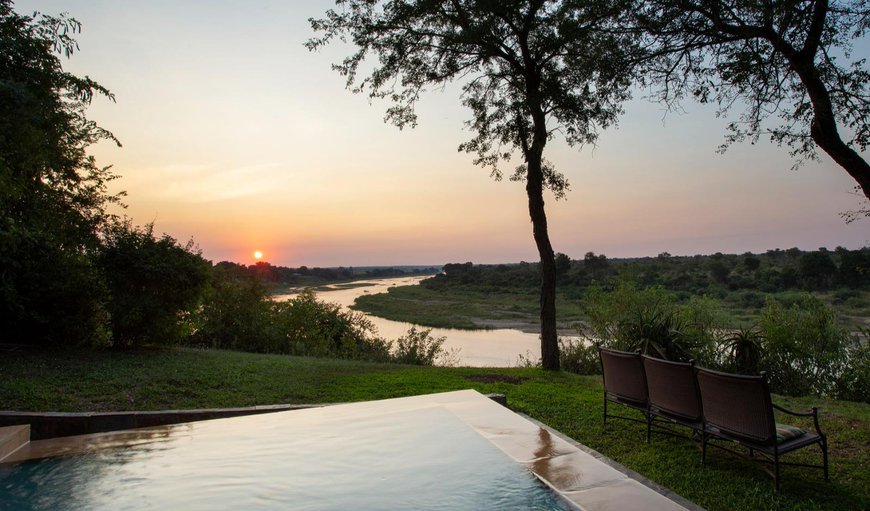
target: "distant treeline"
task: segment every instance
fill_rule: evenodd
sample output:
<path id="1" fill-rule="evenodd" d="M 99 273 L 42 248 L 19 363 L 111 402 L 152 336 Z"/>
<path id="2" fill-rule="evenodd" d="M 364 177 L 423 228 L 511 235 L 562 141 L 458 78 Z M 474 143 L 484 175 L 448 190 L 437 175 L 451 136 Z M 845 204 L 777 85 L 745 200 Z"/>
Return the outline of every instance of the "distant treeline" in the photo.
<path id="1" fill-rule="evenodd" d="M 261 262 L 251 265 L 245 265 L 227 261 L 221 261 L 214 266 L 234 277 L 256 279 L 266 283 L 284 285 L 304 285 L 369 278 L 379 278 L 398 277 L 412 275 L 431 275 L 440 272 L 440 267 L 409 266 L 385 267 L 368 266 L 364 267 L 340 267 L 326 268 L 301 266 L 297 268 L 279 266 L 275 266 L 267 262 Z"/>
<path id="2" fill-rule="evenodd" d="M 694 294 L 723 298 L 738 291 L 747 300 L 763 304 L 763 294 L 790 290 L 807 291 L 853 290 L 870 288 L 870 247 L 854 250 L 838 247 L 832 251 L 824 248 L 814 251 L 803 251 L 797 248 L 769 250 L 761 254 L 754 253 L 677 256 L 664 252 L 655 257 L 611 259 L 602 254 L 586 253 L 583 259 L 575 260 L 562 253 L 556 255 L 559 291 L 564 295 L 578 299 L 585 289 L 594 284 L 606 286 L 619 281 L 631 281 L 642 287 L 660 286 L 676 292 L 685 299 Z M 493 291 L 525 288 L 531 289 L 539 285 L 540 277 L 537 263 L 527 263 L 491 265 L 475 265 L 469 262 L 446 264 L 442 274 L 424 281 L 423 285 L 431 289 L 449 286 L 470 286 L 488 288 Z"/>

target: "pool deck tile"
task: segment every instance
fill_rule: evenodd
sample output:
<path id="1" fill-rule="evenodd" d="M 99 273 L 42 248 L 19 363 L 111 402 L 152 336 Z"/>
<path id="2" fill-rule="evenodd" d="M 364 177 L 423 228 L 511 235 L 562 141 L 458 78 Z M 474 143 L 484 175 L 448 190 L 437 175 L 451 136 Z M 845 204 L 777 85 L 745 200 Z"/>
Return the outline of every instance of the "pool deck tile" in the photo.
<path id="1" fill-rule="evenodd" d="M 0 461 L 4 461 L 9 456 L 26 446 L 30 440 L 30 427 L 27 425 L 18 425 L 16 426 L 0 427 Z"/>
<path id="2" fill-rule="evenodd" d="M 563 440 L 553 435 L 545 429 L 540 428 L 533 434 L 508 434 L 488 437 L 489 440 L 516 461 L 522 463 L 534 462 L 536 460 L 561 456 L 577 452 L 576 448 Z"/>
<path id="3" fill-rule="evenodd" d="M 575 451 L 569 454 L 545 458 L 523 464 L 542 479 L 547 481 L 551 487 L 561 492 L 571 492 L 611 483 L 619 480 L 628 479 L 627 475 L 603 463 L 591 455 L 584 452 Z"/>
<path id="4" fill-rule="evenodd" d="M 578 491 L 560 492 L 563 496 L 578 506 L 584 511 L 602 511 L 633 510 L 656 511 L 682 511 L 686 508 L 632 479 L 627 478 L 609 482 L 583 490 Z"/>

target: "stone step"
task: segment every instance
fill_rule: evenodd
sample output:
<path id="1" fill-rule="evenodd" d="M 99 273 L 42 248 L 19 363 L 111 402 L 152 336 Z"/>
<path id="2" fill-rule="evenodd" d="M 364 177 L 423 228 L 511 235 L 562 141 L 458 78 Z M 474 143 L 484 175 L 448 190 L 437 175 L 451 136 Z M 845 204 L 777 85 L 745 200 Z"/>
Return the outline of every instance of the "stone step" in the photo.
<path id="1" fill-rule="evenodd" d="M 17 450 L 29 443 L 30 439 L 30 425 L 16 425 L 14 426 L 0 427 L 0 464 L 8 456 Z"/>

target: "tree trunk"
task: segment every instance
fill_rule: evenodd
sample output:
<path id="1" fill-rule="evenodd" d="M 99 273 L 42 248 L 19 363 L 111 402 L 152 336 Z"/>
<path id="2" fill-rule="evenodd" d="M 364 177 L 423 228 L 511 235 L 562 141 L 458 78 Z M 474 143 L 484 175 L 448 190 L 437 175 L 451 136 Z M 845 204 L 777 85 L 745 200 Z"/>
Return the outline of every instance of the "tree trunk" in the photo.
<path id="1" fill-rule="evenodd" d="M 556 294 L 556 278 L 555 257 L 548 233 L 546 213 L 544 208 L 543 189 L 542 150 L 531 150 L 527 156 L 527 182 L 526 187 L 529 204 L 529 212 L 533 227 L 533 234 L 539 254 L 542 279 L 540 299 L 541 351 L 542 367 L 547 370 L 559 370 L 560 368 L 555 306 Z"/>
<path id="2" fill-rule="evenodd" d="M 811 129 L 811 136 L 818 146 L 822 149 L 857 182 L 864 195 L 870 200 L 870 165 L 854 150 L 847 145 L 840 137 L 835 123 L 830 122 L 816 114 Z"/>

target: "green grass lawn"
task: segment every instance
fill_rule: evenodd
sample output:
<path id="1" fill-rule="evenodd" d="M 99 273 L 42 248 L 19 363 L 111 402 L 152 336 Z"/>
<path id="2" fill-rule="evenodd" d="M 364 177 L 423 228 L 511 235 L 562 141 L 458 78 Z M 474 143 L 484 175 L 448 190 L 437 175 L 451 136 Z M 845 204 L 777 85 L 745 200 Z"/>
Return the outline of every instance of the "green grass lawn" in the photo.
<path id="1" fill-rule="evenodd" d="M 831 483 L 824 483 L 818 470 L 785 467 L 781 494 L 774 493 L 771 479 L 753 465 L 715 449 L 708 453 L 708 466 L 701 466 L 698 448 L 687 440 L 654 435 L 652 444 L 646 444 L 643 425 L 613 419 L 605 432 L 601 427 L 602 395 L 600 377 L 548 372 L 537 369 L 430 368 L 191 349 L 172 349 L 126 353 L 110 352 L 70 352 L 46 354 L 7 351 L 0 356 L 0 409 L 30 411 L 86 411 L 149 410 L 245 406 L 284 403 L 328 403 L 377 399 L 472 388 L 484 393 L 505 393 L 511 406 L 545 423 L 710 510 L 870 510 L 870 405 L 812 398 L 777 398 L 777 402 L 794 408 L 821 407 L 823 429 L 829 436 L 831 459 Z M 806 461 L 818 462 L 818 451 L 810 447 L 798 455 Z"/>

